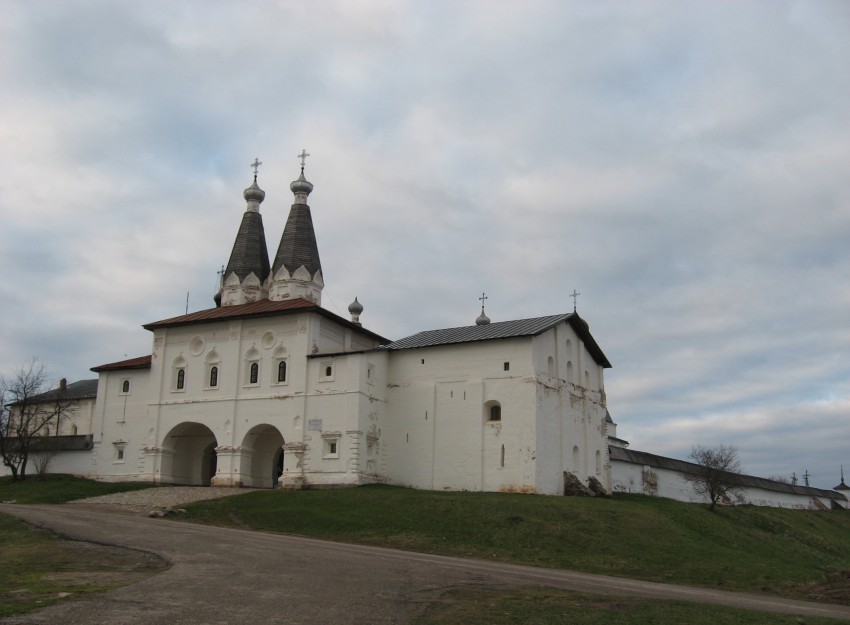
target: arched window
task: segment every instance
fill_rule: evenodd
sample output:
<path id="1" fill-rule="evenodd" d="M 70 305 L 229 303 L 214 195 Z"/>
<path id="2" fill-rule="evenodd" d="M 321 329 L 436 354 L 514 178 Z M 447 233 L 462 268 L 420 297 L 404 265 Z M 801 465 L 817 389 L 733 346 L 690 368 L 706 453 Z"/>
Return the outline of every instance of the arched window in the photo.
<path id="1" fill-rule="evenodd" d="M 72 425 L 72 435 L 76 436 L 78 432 L 78 426 L 76 425 Z"/>
<path id="2" fill-rule="evenodd" d="M 218 379 L 218 366 L 213 366 L 210 368 L 209 385 L 212 388 L 217 387 Z"/>
<path id="3" fill-rule="evenodd" d="M 287 364 L 285 360 L 281 360 L 278 364 L 277 377 L 277 382 L 285 382 L 287 373 Z"/>
<path id="4" fill-rule="evenodd" d="M 172 364 L 172 391 L 182 391 L 185 389 L 187 361 L 181 355 L 176 358 Z"/>
<path id="5" fill-rule="evenodd" d="M 257 384 L 259 375 L 259 364 L 255 362 L 250 364 L 250 369 L 249 380 L 250 384 Z"/>
<path id="6" fill-rule="evenodd" d="M 130 387 L 130 381 L 128 380 L 124 380 L 122 384 L 122 393 L 129 393 Z"/>
<path id="7" fill-rule="evenodd" d="M 501 422 L 502 418 L 501 409 L 501 404 L 497 401 L 489 401 L 484 404 L 484 413 L 483 417 L 485 422 L 492 423 L 496 423 Z"/>

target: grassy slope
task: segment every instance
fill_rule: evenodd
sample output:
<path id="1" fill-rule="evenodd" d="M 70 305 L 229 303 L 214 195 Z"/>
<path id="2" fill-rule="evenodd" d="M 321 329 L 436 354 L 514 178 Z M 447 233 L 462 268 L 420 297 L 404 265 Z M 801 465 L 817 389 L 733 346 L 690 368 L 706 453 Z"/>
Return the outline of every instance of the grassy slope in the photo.
<path id="1" fill-rule="evenodd" d="M 149 488 L 154 485 L 147 482 L 102 482 L 74 477 L 70 475 L 60 474 L 50 474 L 41 479 L 34 476 L 28 476 L 24 481 L 12 482 L 11 477 L 0 477 L 0 502 L 12 501 L 23 504 L 51 504 L 64 503 L 68 501 L 119 492 Z"/>
<path id="2" fill-rule="evenodd" d="M 243 496 L 197 503 L 189 506 L 188 520 L 430 552 L 518 562 L 657 581 L 776 593 L 810 599 L 850 603 L 845 574 L 850 567 L 850 514 L 839 512 L 795 511 L 745 506 L 708 512 L 705 507 L 634 495 L 621 496 L 608 500 L 485 493 L 438 493 L 387 487 L 365 487 L 360 489 L 292 492 L 258 491 Z"/>

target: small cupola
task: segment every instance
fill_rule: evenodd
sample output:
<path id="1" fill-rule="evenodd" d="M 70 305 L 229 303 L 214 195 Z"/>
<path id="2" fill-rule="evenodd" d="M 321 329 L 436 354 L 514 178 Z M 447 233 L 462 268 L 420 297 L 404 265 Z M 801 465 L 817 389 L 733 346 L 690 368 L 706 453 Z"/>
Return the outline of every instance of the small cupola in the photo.
<path id="1" fill-rule="evenodd" d="M 348 307 L 348 310 L 351 315 L 351 322 L 359 326 L 362 325 L 359 318 L 362 313 L 364 309 L 362 305 L 358 300 L 356 296 L 355 299 Z"/>
<path id="2" fill-rule="evenodd" d="M 476 318 L 475 323 L 477 325 L 485 325 L 490 324 L 491 320 L 485 313 L 484 308 L 484 302 L 487 298 L 485 293 L 482 293 L 482 295 L 479 299 L 481 302 L 481 311 L 480 315 Z"/>

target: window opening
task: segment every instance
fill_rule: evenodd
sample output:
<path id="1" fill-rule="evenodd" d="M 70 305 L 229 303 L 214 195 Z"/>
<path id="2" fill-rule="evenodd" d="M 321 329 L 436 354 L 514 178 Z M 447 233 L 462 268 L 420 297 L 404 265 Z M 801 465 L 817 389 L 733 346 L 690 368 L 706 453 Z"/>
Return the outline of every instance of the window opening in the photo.
<path id="1" fill-rule="evenodd" d="M 184 389 L 185 383 L 185 369 L 180 368 L 177 372 L 177 376 L 176 387 L 179 391 L 180 390 Z"/>
<path id="2" fill-rule="evenodd" d="M 254 362 L 255 363 L 251 363 L 250 368 L 249 380 L 250 384 L 257 384 L 259 375 L 259 367 L 258 363 Z"/>
<path id="3" fill-rule="evenodd" d="M 509 371 L 510 369 L 510 363 L 505 361 L 503 365 L 504 371 Z"/>
<path id="4" fill-rule="evenodd" d="M 501 467 L 504 468 L 505 464 L 505 447 L 503 443 L 501 446 Z"/>
<path id="5" fill-rule="evenodd" d="M 501 405 L 493 405 L 490 409 L 490 421 L 501 421 Z"/>
<path id="6" fill-rule="evenodd" d="M 210 370 L 209 387 L 217 387 L 218 375 L 218 370 L 217 366 L 213 366 Z"/>
<path id="7" fill-rule="evenodd" d="M 281 361 L 278 365 L 277 382 L 285 382 L 287 373 L 287 365 L 286 361 Z"/>
<path id="8" fill-rule="evenodd" d="M 129 380 L 124 380 L 122 384 L 122 392 L 124 393 L 128 393 L 130 389 L 130 384 Z"/>

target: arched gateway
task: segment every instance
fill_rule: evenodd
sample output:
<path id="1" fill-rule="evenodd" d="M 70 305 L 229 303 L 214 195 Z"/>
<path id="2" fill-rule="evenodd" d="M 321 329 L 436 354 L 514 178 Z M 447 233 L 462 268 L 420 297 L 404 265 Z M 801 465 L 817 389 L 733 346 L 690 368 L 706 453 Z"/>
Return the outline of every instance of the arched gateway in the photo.
<path id="1" fill-rule="evenodd" d="M 242 485 L 263 488 L 273 488 L 277 486 L 277 480 L 282 472 L 283 464 L 282 447 L 285 441 L 278 429 L 268 424 L 260 424 L 250 429 L 242 440 L 240 459 L 240 472 Z"/>
<path id="2" fill-rule="evenodd" d="M 161 448 L 161 458 L 159 482 L 192 485 L 209 485 L 216 471 L 216 451 L 217 441 L 212 431 L 205 425 L 195 422 L 184 422 L 171 429 L 163 440 Z"/>

